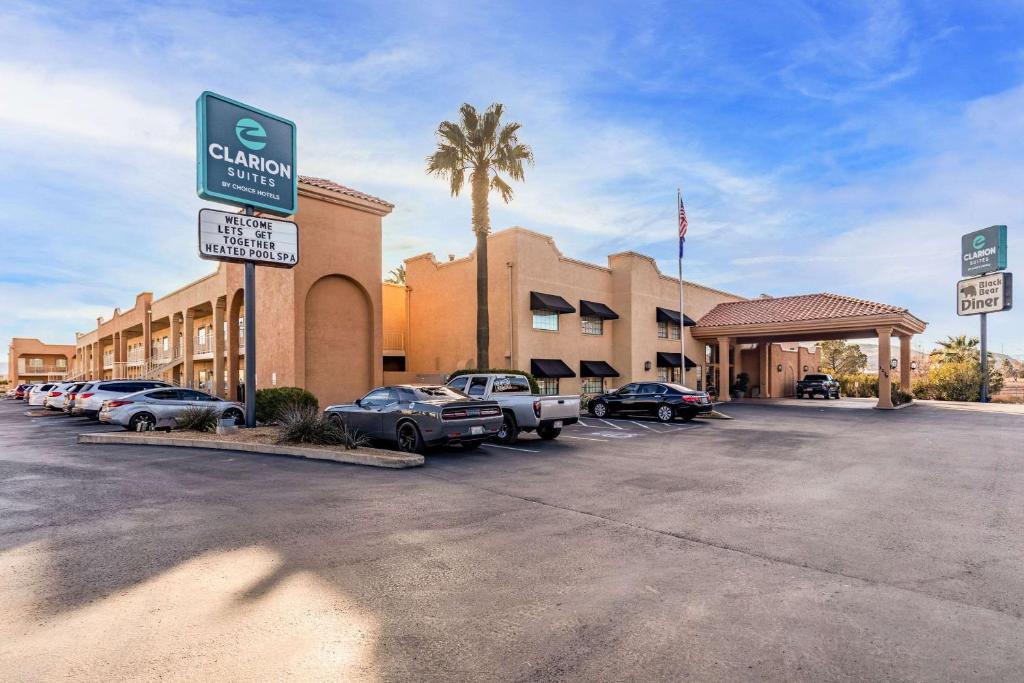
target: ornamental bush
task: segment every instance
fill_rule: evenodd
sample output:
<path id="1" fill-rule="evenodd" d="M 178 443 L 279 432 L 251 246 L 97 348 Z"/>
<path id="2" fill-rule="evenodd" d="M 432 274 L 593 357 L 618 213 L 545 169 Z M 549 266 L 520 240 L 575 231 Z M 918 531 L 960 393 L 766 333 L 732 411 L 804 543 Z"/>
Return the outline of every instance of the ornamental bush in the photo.
<path id="1" fill-rule="evenodd" d="M 318 411 L 318 402 L 316 397 L 307 390 L 296 387 L 274 387 L 256 391 L 256 420 L 262 423 L 274 422 L 280 419 L 281 414 L 286 408 L 295 407 L 309 407 L 314 411 Z"/>
<path id="2" fill-rule="evenodd" d="M 539 394 L 539 386 L 534 376 L 530 373 L 520 370 L 495 368 L 489 369 L 473 369 L 461 369 L 453 372 L 448 376 L 448 381 L 459 376 L 473 374 L 502 374 L 519 375 L 524 377 L 528 380 L 532 393 Z"/>
<path id="3" fill-rule="evenodd" d="M 219 418 L 219 414 L 217 410 L 211 407 L 200 407 L 192 406 L 184 409 L 175 419 L 175 425 L 176 429 L 203 432 L 214 432 L 216 431 Z"/>
<path id="4" fill-rule="evenodd" d="M 278 442 L 285 444 L 303 444 L 341 446 L 348 450 L 367 445 L 371 442 L 367 436 L 351 429 L 340 420 L 324 416 L 316 407 L 292 405 L 283 409 L 277 418 L 281 428 Z"/>

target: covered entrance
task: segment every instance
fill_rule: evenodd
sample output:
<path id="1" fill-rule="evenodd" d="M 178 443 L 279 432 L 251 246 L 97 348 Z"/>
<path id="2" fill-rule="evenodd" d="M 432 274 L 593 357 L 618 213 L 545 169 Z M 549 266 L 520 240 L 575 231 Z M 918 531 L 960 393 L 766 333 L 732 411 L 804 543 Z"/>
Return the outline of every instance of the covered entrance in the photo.
<path id="1" fill-rule="evenodd" d="M 798 361 L 794 369 L 789 363 L 773 362 L 773 345 L 782 342 L 800 342 L 878 337 L 879 409 L 894 408 L 891 393 L 892 372 L 889 361 L 892 353 L 891 337 L 900 338 L 899 378 L 901 389 L 911 391 L 911 342 L 913 335 L 923 333 L 927 324 L 913 315 L 906 308 L 827 293 L 722 303 L 710 310 L 691 330 L 692 337 L 717 347 L 719 399 L 728 402 L 733 381 L 744 369 L 744 359 L 756 353 L 757 376 L 751 376 L 751 383 L 759 385 L 761 397 L 785 397 L 787 387 L 808 372 L 818 370 Z M 792 377 L 784 375 L 788 370 Z"/>

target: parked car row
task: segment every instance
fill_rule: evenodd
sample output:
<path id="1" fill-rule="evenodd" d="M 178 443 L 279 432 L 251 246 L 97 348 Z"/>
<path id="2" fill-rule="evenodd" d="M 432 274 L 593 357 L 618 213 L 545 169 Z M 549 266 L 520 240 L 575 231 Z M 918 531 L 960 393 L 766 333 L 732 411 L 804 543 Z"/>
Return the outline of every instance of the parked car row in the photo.
<path id="1" fill-rule="evenodd" d="M 233 419 L 237 425 L 244 422 L 243 404 L 224 400 L 204 392 L 175 386 L 164 381 L 145 379 L 122 379 L 118 380 L 80 381 L 23 385 L 16 386 L 9 398 L 25 400 L 28 405 L 61 412 L 68 415 L 84 417 L 134 430 L 171 428 L 179 415 L 190 407 L 213 407 L 223 419 Z"/>
<path id="2" fill-rule="evenodd" d="M 518 374 L 484 373 L 455 376 L 444 386 L 424 386 L 402 385 L 379 387 L 354 402 L 328 406 L 324 412 L 326 418 L 371 438 L 396 444 L 400 450 L 419 452 L 430 446 L 458 445 L 466 449 L 475 449 L 488 439 L 503 444 L 513 444 L 523 432 L 535 431 L 542 440 L 556 439 L 564 427 L 579 422 L 581 402 L 579 396 L 542 396 L 533 394 L 527 378 Z M 642 382 L 628 384 L 618 390 L 593 398 L 589 406 L 590 413 L 599 418 L 617 414 L 649 414 L 664 423 L 679 418 L 685 421 L 712 411 L 713 405 L 708 394 L 671 383 Z"/>

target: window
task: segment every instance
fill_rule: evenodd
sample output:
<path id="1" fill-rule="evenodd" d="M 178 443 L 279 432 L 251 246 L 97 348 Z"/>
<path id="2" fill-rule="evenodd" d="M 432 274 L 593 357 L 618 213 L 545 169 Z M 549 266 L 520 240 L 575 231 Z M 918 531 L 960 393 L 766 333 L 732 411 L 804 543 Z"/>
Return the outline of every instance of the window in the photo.
<path id="1" fill-rule="evenodd" d="M 558 324 L 558 314 L 550 311 L 539 311 L 535 310 L 533 313 L 533 328 L 537 330 L 557 331 L 559 329 Z"/>
<path id="2" fill-rule="evenodd" d="M 29 367 L 42 367 L 43 363 L 42 358 L 29 358 Z"/>
<path id="3" fill-rule="evenodd" d="M 581 316 L 582 333 L 588 335 L 603 335 L 603 319 L 596 316 Z"/>
<path id="4" fill-rule="evenodd" d="M 637 393 L 639 386 L 638 384 L 628 384 L 618 389 L 615 393 L 620 395 Z"/>
<path id="5" fill-rule="evenodd" d="M 482 396 L 486 393 L 487 377 L 474 377 L 471 381 L 467 392 L 469 396 Z"/>
<path id="6" fill-rule="evenodd" d="M 57 366 L 61 368 L 66 368 L 67 366 L 67 359 L 63 357 L 61 357 L 57 359 Z"/>
<path id="7" fill-rule="evenodd" d="M 202 345 L 206 345 L 206 327 L 200 327 L 198 331 L 198 344 Z"/>
<path id="8" fill-rule="evenodd" d="M 520 392 L 531 393 L 529 383 L 525 376 L 517 375 L 504 375 L 495 377 L 492 387 L 492 393 L 497 393 Z"/>
<path id="9" fill-rule="evenodd" d="M 665 382 L 670 381 L 669 368 L 665 367 L 657 367 L 657 376 L 659 381 Z"/>
<path id="10" fill-rule="evenodd" d="M 178 390 L 168 389 L 152 392 L 146 395 L 148 398 L 158 400 L 179 400 L 179 394 Z"/>
<path id="11" fill-rule="evenodd" d="M 466 385 L 468 381 L 468 376 L 462 376 L 454 379 L 449 382 L 448 385 L 451 389 L 461 392 L 465 393 L 466 389 Z"/>
<path id="12" fill-rule="evenodd" d="M 604 393 L 604 378 L 598 377 L 586 377 L 582 379 L 581 392 L 584 394 L 600 394 Z"/>
<path id="13" fill-rule="evenodd" d="M 373 390 L 360 401 L 360 407 L 373 409 L 376 408 L 381 408 L 390 403 L 397 402 L 398 398 L 396 391 L 385 388 Z"/>
<path id="14" fill-rule="evenodd" d="M 206 385 L 207 371 L 203 370 L 199 372 L 199 383 L 200 387 L 205 387 Z"/>
<path id="15" fill-rule="evenodd" d="M 537 378 L 541 395 L 557 395 L 559 392 L 559 382 L 558 378 Z"/>
<path id="16" fill-rule="evenodd" d="M 218 399 L 204 392 L 186 389 L 182 389 L 177 391 L 181 396 L 181 400 L 194 401 L 216 401 Z"/>
<path id="17" fill-rule="evenodd" d="M 658 338 L 679 340 L 680 336 L 680 324 L 660 321 L 658 323 Z"/>
<path id="18" fill-rule="evenodd" d="M 162 350 L 165 352 L 169 351 L 169 338 L 165 335 L 162 340 Z"/>

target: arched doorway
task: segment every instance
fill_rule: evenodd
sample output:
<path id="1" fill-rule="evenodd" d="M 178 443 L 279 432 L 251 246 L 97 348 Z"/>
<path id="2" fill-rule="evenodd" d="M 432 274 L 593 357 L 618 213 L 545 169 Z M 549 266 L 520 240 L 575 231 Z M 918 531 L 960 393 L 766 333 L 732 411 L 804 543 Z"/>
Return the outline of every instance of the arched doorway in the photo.
<path id="1" fill-rule="evenodd" d="M 328 275 L 316 281 L 307 293 L 305 304 L 305 352 L 304 383 L 306 388 L 317 396 L 322 407 L 330 404 L 354 400 L 371 388 L 373 361 L 373 315 L 369 297 L 355 281 L 340 275 Z"/>

